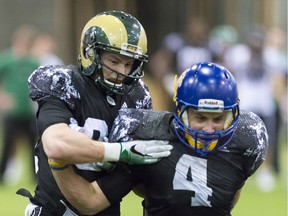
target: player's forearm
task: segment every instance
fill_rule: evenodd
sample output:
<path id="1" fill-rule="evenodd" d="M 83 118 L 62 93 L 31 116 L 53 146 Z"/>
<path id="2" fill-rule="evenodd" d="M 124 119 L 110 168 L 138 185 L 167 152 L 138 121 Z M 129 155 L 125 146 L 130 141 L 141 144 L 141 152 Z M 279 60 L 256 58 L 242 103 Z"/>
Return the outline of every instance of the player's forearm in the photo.
<path id="1" fill-rule="evenodd" d="M 111 143 L 95 141 L 91 139 L 83 133 L 70 129 L 66 124 L 62 123 L 60 124 L 56 124 L 49 127 L 45 130 L 41 138 L 44 146 L 44 150 L 48 158 L 54 160 L 58 163 L 65 164 L 76 164 L 97 162 L 104 161 L 108 161 L 112 162 L 119 161 L 130 164 L 144 164 L 155 163 L 161 158 L 169 156 L 173 147 L 168 141 L 158 140 L 134 140 L 121 143 Z"/>
<path id="2" fill-rule="evenodd" d="M 71 166 L 63 170 L 52 170 L 53 175 L 61 191 L 70 204 L 78 210 L 81 214 L 86 215 L 90 215 L 95 214 L 101 211 L 110 206 L 110 204 L 96 182 L 91 183 L 82 177 L 76 174 Z"/>
<path id="3" fill-rule="evenodd" d="M 42 140 L 44 147 L 45 152 L 49 158 L 69 164 L 84 163 L 94 162 L 103 160 L 104 152 L 104 148 L 101 142 L 95 141 L 91 139 L 86 135 L 82 133 L 72 130 L 65 124 L 56 124 L 51 126 L 45 130 L 42 136 Z"/>

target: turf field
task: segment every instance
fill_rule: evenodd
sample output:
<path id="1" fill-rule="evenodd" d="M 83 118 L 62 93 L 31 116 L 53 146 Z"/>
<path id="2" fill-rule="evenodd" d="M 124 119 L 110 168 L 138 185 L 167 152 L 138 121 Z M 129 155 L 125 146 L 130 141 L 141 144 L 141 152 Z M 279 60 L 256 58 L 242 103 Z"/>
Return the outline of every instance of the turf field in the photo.
<path id="1" fill-rule="evenodd" d="M 287 197 L 287 151 L 286 146 L 283 142 L 281 152 L 281 174 L 279 178 L 277 178 L 277 184 L 275 188 L 272 192 L 266 193 L 260 192 L 256 186 L 255 177 L 253 176 L 248 180 L 243 190 L 239 201 L 232 213 L 233 216 L 287 216 L 287 204 L 288 206 Z M 28 201 L 29 200 L 21 196 L 15 194 L 16 190 L 21 187 L 25 187 L 33 192 L 35 182 L 31 181 L 30 171 L 28 165 L 27 158 L 29 155 L 25 150 L 21 149 L 18 154 L 23 162 L 24 169 L 27 174 L 22 176 L 20 182 L 16 185 L 0 185 L 0 216 L 20 216 L 24 215 L 24 210 Z M 142 212 L 140 202 L 142 200 L 132 193 L 130 193 L 124 200 L 122 203 L 122 216 L 141 216 Z"/>

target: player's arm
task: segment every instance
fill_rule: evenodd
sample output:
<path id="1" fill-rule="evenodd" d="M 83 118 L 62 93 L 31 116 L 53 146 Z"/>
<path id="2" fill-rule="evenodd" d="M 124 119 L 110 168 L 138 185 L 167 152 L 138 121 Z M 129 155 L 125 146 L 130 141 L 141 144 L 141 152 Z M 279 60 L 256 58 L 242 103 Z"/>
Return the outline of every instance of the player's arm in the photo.
<path id="1" fill-rule="evenodd" d="M 63 169 L 56 169 L 50 165 L 51 170 L 56 181 L 61 191 L 65 197 L 67 201 L 83 215 L 88 215 L 95 214 L 101 211 L 110 206 L 110 204 L 119 203 L 122 199 L 125 196 L 134 188 L 137 183 L 137 176 L 133 176 L 132 172 L 124 165 L 120 164 L 121 165 L 116 165 L 113 171 L 107 173 L 95 181 L 91 183 L 82 177 L 77 174 L 71 166 L 69 166 Z"/>
<path id="2" fill-rule="evenodd" d="M 67 124 L 63 123 L 59 123 L 50 126 L 46 129 L 42 135 L 42 139 L 44 150 L 48 157 L 48 158 L 63 162 L 67 164 L 86 163 L 98 161 L 102 161 L 104 156 L 104 147 L 102 143 L 91 139 L 86 135 L 77 131 L 71 130 Z"/>
<path id="3" fill-rule="evenodd" d="M 55 124 L 47 128 L 42 135 L 42 140 L 45 152 L 50 160 L 52 159 L 63 164 L 90 163 L 90 162 L 109 161 L 113 162 L 120 161 L 130 164 L 150 164 L 156 162 L 163 157 L 169 156 L 171 152 L 172 146 L 168 145 L 168 141 L 154 140 L 149 140 L 143 141 L 139 140 L 124 142 L 107 143 L 93 140 L 83 133 L 70 129 L 69 126 L 64 123 L 58 123 L 60 124 Z"/>
<path id="4" fill-rule="evenodd" d="M 61 191 L 69 203 L 75 208 L 83 215 L 90 215 L 95 214 L 104 209 L 110 206 L 110 202 L 106 198 L 102 191 L 99 187 L 96 181 L 90 183 L 85 179 L 74 172 L 74 171 L 71 165 L 65 169 L 61 170 L 52 170 L 53 175 Z"/>

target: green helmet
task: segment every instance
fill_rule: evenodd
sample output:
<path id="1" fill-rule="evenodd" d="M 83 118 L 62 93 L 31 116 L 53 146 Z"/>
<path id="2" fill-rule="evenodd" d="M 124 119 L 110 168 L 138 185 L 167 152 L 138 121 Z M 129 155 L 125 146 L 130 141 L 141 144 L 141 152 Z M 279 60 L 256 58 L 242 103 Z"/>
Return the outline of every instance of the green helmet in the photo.
<path id="1" fill-rule="evenodd" d="M 121 11 L 107 11 L 97 15 L 88 21 L 82 32 L 80 43 L 79 60 L 82 72 L 88 76 L 97 73 L 96 83 L 106 91 L 114 93 L 123 93 L 125 87 L 132 87 L 144 75 L 143 64 L 148 61 L 147 50 L 147 39 L 145 31 L 140 22 L 136 18 L 131 15 Z M 131 72 L 126 77 L 122 85 L 117 85 L 106 80 L 105 80 L 102 72 L 102 68 L 101 55 L 100 57 L 101 50 L 102 50 L 130 57 L 134 59 L 134 63 Z"/>

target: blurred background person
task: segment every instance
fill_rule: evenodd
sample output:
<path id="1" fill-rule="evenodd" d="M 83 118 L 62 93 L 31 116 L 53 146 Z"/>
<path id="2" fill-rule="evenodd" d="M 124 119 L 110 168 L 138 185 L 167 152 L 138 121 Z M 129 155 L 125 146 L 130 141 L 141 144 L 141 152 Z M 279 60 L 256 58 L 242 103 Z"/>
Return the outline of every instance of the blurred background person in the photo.
<path id="1" fill-rule="evenodd" d="M 149 66 L 149 70 L 158 81 L 162 83 L 165 89 L 170 97 L 174 95 L 174 90 L 173 86 L 174 80 L 174 76 L 177 74 L 181 74 L 185 69 L 194 64 L 199 62 L 210 61 L 212 60 L 212 56 L 208 46 L 208 36 L 209 30 L 208 26 L 206 22 L 203 18 L 199 17 L 191 17 L 187 19 L 183 32 L 173 32 L 166 35 L 163 39 L 161 47 L 151 56 Z M 173 111 L 172 99 L 171 104 L 169 108 L 170 111 Z"/>
<path id="2" fill-rule="evenodd" d="M 17 157 L 17 153 L 16 148 L 17 144 L 25 144 L 26 141 L 29 146 L 28 147 L 32 154 L 34 145 L 36 143 L 35 134 L 35 122 L 33 106 L 28 95 L 28 91 L 27 80 L 29 76 L 39 65 L 38 60 L 31 56 L 31 49 L 36 33 L 35 27 L 24 25 L 16 29 L 11 38 L 11 47 L 5 50 L 0 53 L 0 80 L 1 92 L 0 94 L 3 99 L 0 104 L 1 114 L 3 115 L 2 128 L 3 137 L 2 142 L 2 151 L 0 165 L 0 182 L 10 183 L 9 184 L 17 183 L 21 176 L 22 164 Z M 33 158 L 31 153 L 31 162 L 34 168 Z M 32 167 L 31 169 L 31 175 L 33 172 Z"/>
<path id="3" fill-rule="evenodd" d="M 284 56 L 280 57 L 280 53 L 271 47 L 271 37 L 268 41 L 268 33 L 264 27 L 257 25 L 250 27 L 246 34 L 244 42 L 235 45 L 231 47 L 225 52 L 224 63 L 234 74 L 238 84 L 240 99 L 240 105 L 242 109 L 253 111 L 261 117 L 267 126 L 269 137 L 269 141 L 270 145 L 267 158 L 260 170 L 257 173 L 257 184 L 260 190 L 264 192 L 269 192 L 273 190 L 275 185 L 275 181 L 274 177 L 279 174 L 279 159 L 278 154 L 279 138 L 279 130 L 281 122 L 281 117 L 278 99 L 281 93 L 275 90 L 275 86 L 282 86 L 286 84 L 281 83 L 285 78 L 286 69 Z M 284 46 L 283 41 L 281 46 Z"/>
<path id="4" fill-rule="evenodd" d="M 56 53 L 57 49 L 57 46 L 55 38 L 50 34 L 46 33 L 40 33 L 35 39 L 32 49 L 32 54 L 37 58 L 38 58 L 40 66 L 41 65 L 64 65 L 64 63 L 62 59 L 60 59 Z"/>
<path id="5" fill-rule="evenodd" d="M 222 25 L 217 25 L 210 30 L 209 33 L 209 40 L 208 45 L 211 52 L 212 57 L 212 61 L 219 64 L 224 65 L 225 62 L 224 59 L 225 54 L 228 49 L 239 41 L 239 34 L 237 30 L 234 26 L 227 24 L 220 24 Z"/>
<path id="6" fill-rule="evenodd" d="M 286 40 L 287 36 L 284 30 L 276 26 L 272 26 L 268 28 L 267 27 L 265 36 L 263 54 L 264 61 L 270 74 L 270 78 L 272 83 L 273 92 L 275 107 L 274 114 L 276 123 L 275 126 L 275 144 L 271 146 L 270 153 L 267 161 L 268 165 L 268 172 L 276 174 L 277 178 L 279 175 L 281 170 L 280 165 L 280 160 L 279 147 L 282 129 L 284 124 L 288 125 L 287 124 L 287 60 L 287 42 Z M 261 181 L 261 175 L 259 175 L 258 181 L 262 182 Z M 287 131 L 283 132 L 286 134 Z"/>

